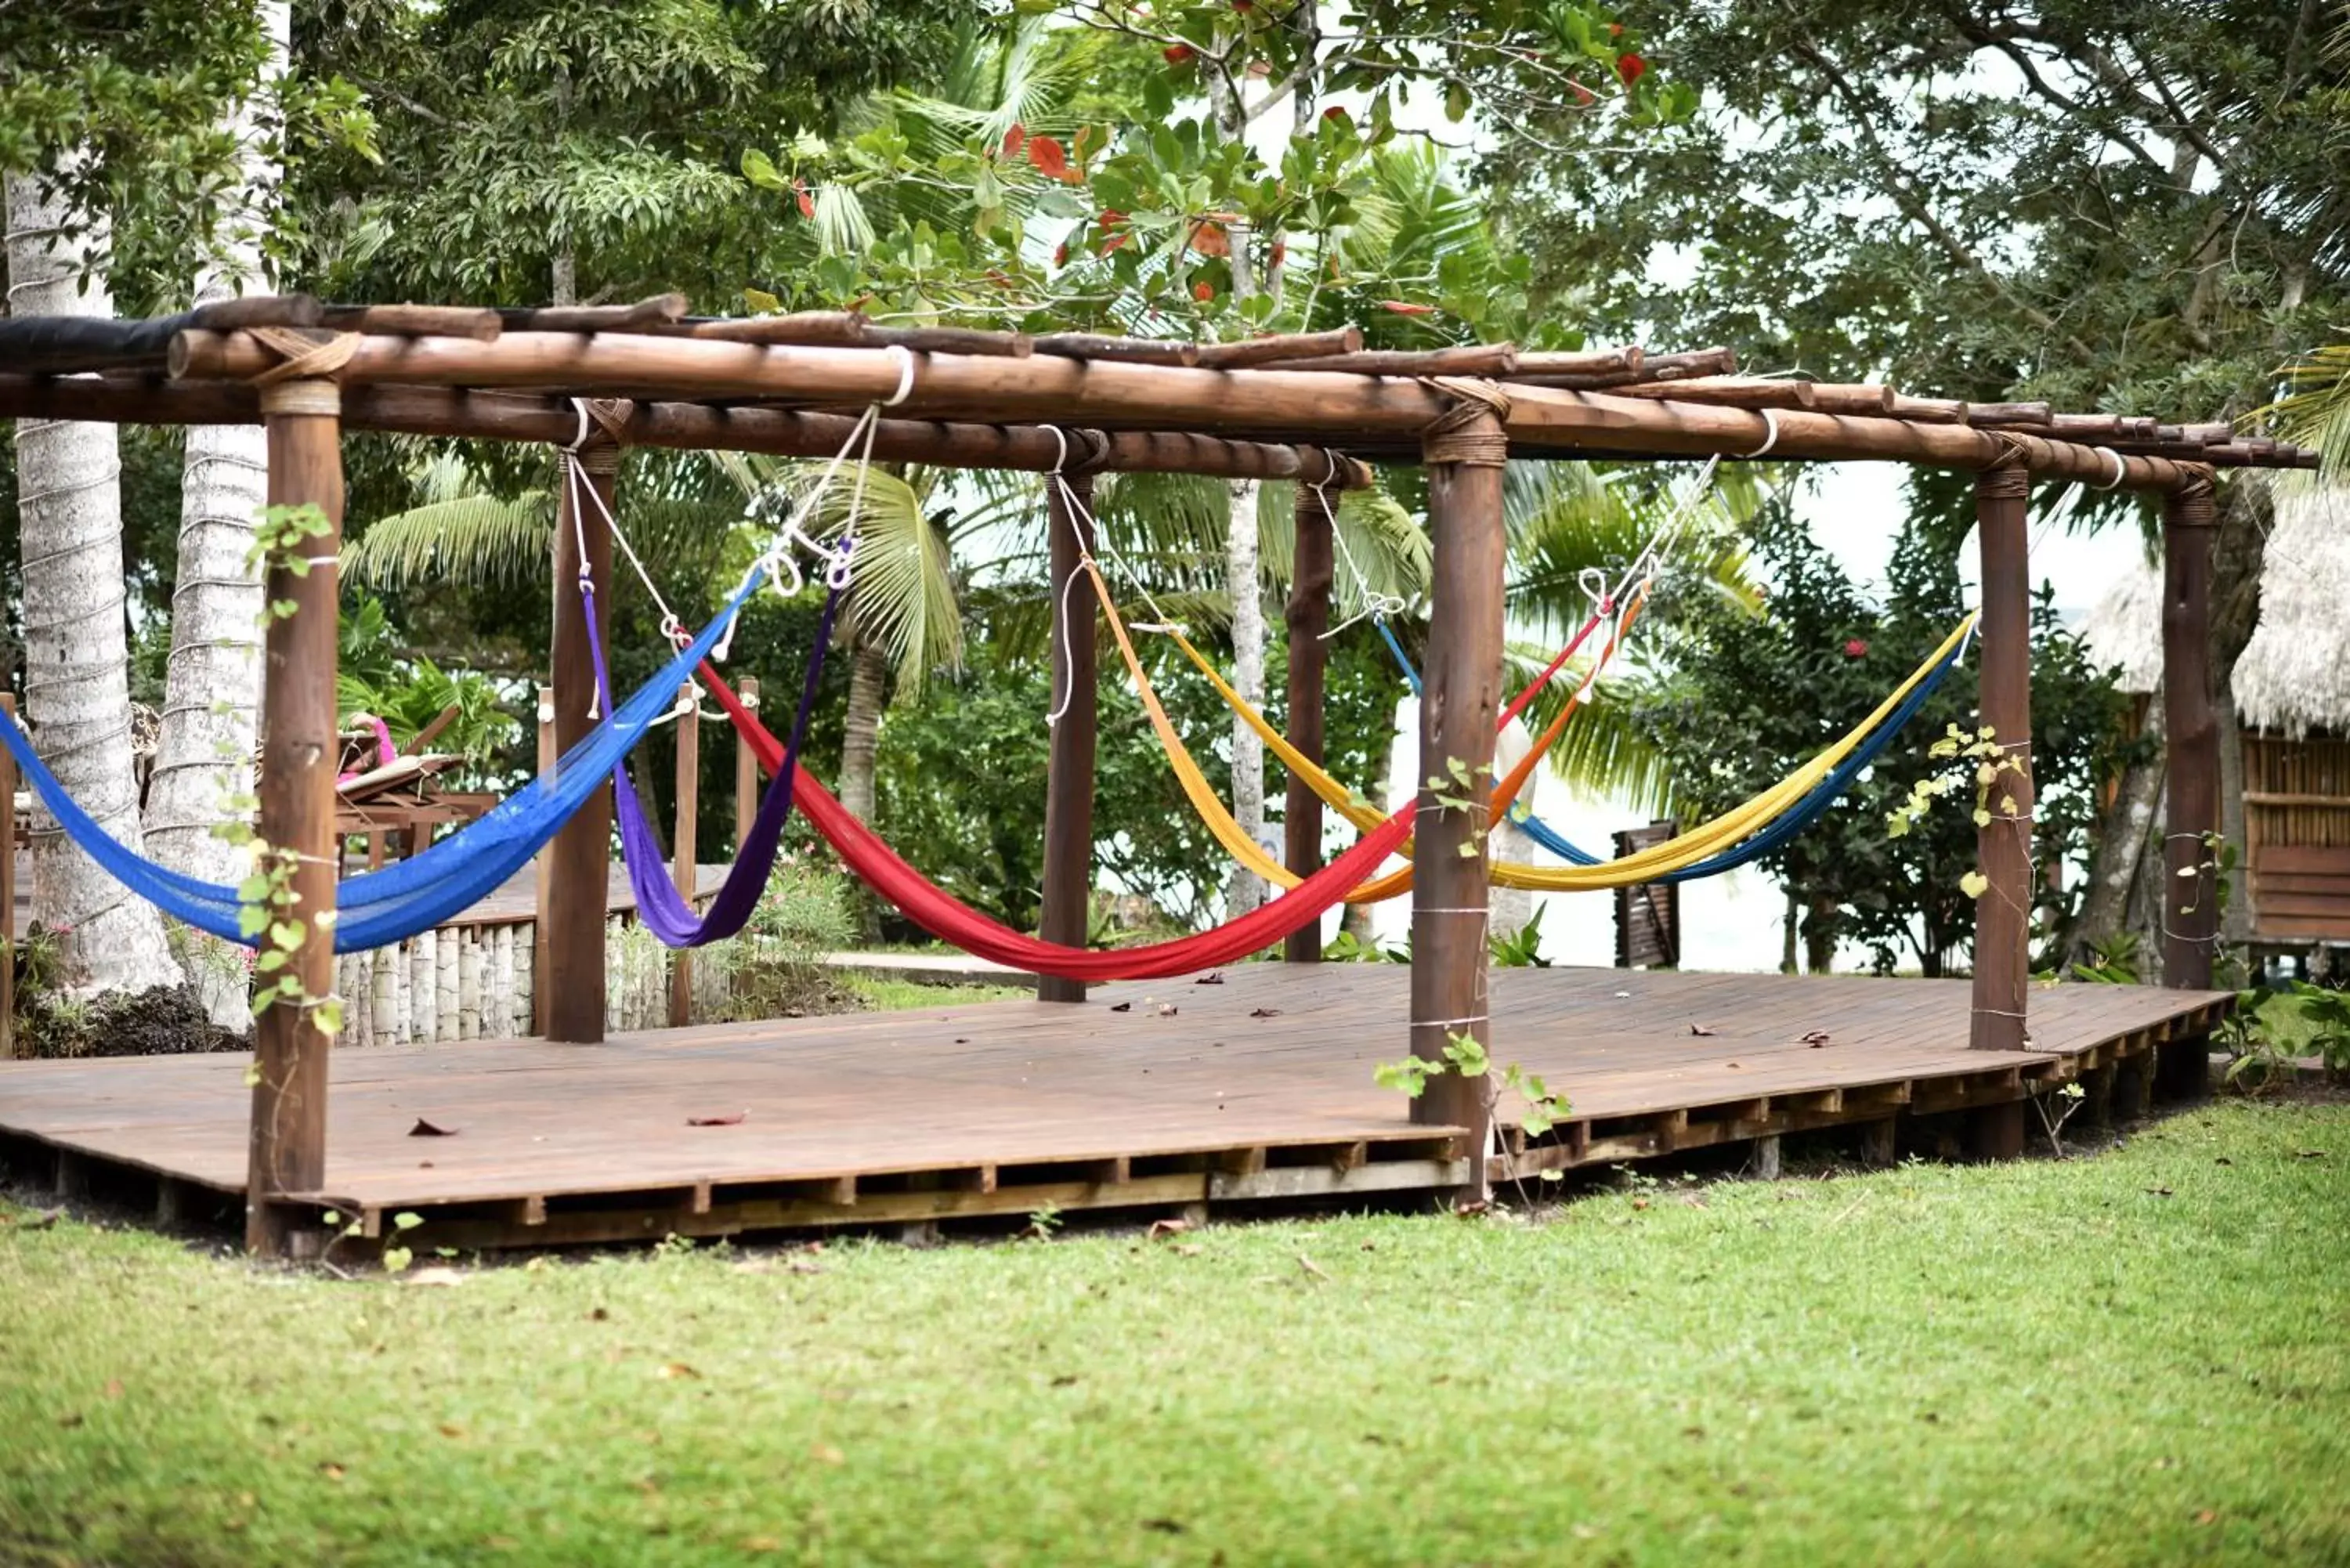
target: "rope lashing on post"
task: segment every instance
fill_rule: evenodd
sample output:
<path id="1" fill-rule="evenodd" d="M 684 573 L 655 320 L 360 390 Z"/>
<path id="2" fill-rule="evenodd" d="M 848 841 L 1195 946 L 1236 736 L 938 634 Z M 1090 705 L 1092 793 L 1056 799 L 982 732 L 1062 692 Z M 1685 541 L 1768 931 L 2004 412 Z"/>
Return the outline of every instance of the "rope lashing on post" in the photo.
<path id="1" fill-rule="evenodd" d="M 1454 400 L 1421 431 L 1424 461 L 1429 464 L 1502 468 L 1507 464 L 1508 442 L 1505 427 L 1513 406 L 1507 392 L 1495 382 L 1476 378 L 1424 377 L 1420 384 Z"/>
<path id="2" fill-rule="evenodd" d="M 293 381 L 329 378 L 352 359 L 362 341 L 359 333 L 328 333 L 322 335 L 298 328 L 258 325 L 246 329 L 254 338 L 280 358 L 280 362 L 252 376 L 249 383 L 258 388 L 268 388 Z"/>

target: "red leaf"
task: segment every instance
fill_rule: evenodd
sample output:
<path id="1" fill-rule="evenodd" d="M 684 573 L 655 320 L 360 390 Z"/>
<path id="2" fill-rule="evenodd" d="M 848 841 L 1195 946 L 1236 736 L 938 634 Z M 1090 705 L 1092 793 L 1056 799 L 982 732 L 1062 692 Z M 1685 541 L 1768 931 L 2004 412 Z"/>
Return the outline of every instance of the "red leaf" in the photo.
<path id="1" fill-rule="evenodd" d="M 1068 246 L 1066 242 L 1056 246 L 1053 255 L 1054 265 L 1057 267 L 1066 265 L 1068 258 Z"/>
<path id="2" fill-rule="evenodd" d="M 686 1126 L 697 1127 L 723 1127 L 739 1125 L 745 1120 L 747 1114 L 747 1110 L 734 1114 L 687 1118 Z"/>
<path id="3" fill-rule="evenodd" d="M 1027 155 L 1032 164 L 1047 176 L 1060 179 L 1067 171 L 1067 162 L 1065 149 L 1057 140 L 1044 135 L 1030 140 L 1027 144 Z"/>
<path id="4" fill-rule="evenodd" d="M 1005 157 L 1017 157 L 1028 137 L 1024 125 L 1016 122 L 1010 127 L 1005 136 L 1003 146 L 1003 152 Z"/>
<path id="5" fill-rule="evenodd" d="M 453 1127 L 443 1127 L 420 1116 L 407 1136 L 434 1137 L 454 1136 L 459 1129 Z"/>
<path id="6" fill-rule="evenodd" d="M 815 214 L 815 204 L 804 183 L 795 180 L 794 183 L 796 206 L 803 218 L 813 220 Z"/>
<path id="7" fill-rule="evenodd" d="M 1618 57 L 1617 64 L 1617 74 L 1627 87 L 1633 85 L 1648 68 L 1647 62 L 1637 53 L 1627 51 Z"/>
<path id="8" fill-rule="evenodd" d="M 1204 281 L 1195 283 L 1191 291 L 1195 299 L 1204 303 L 1211 300 L 1214 296 L 1214 290 L 1211 285 Z"/>
<path id="9" fill-rule="evenodd" d="M 1322 118 L 1325 121 L 1350 119 L 1348 112 L 1342 105 L 1332 105 L 1323 110 Z"/>
<path id="10" fill-rule="evenodd" d="M 1379 307 L 1391 313 L 1407 316 L 1422 317 L 1434 314 L 1436 307 L 1432 305 L 1389 299 L 1378 302 Z"/>
<path id="11" fill-rule="evenodd" d="M 1178 66 L 1190 62 L 1195 56 L 1195 52 L 1190 46 L 1182 44 L 1175 44 L 1161 51 L 1163 57 L 1168 63 Z"/>

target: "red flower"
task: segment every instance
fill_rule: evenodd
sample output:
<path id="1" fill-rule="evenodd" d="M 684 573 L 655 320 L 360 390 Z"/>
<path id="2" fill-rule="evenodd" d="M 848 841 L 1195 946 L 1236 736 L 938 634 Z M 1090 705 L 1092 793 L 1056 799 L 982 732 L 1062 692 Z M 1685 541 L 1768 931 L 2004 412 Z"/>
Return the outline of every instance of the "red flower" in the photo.
<path id="1" fill-rule="evenodd" d="M 1048 136 L 1038 136 L 1028 140 L 1026 149 L 1029 160 L 1039 171 L 1053 179 L 1065 177 L 1068 168 L 1064 147 L 1055 139 Z"/>
<path id="2" fill-rule="evenodd" d="M 1389 299 L 1378 302 L 1380 308 L 1395 314 L 1418 317 L 1434 314 L 1436 307 L 1432 305 Z"/>
<path id="3" fill-rule="evenodd" d="M 1611 37 L 1621 36 L 1625 29 L 1624 25 L 1619 22 L 1611 22 L 1608 26 L 1608 31 Z"/>
<path id="4" fill-rule="evenodd" d="M 813 219 L 815 215 L 815 206 L 811 196 L 804 183 L 796 180 L 793 182 L 797 208 L 803 218 Z"/>
<path id="5" fill-rule="evenodd" d="M 1214 290 L 1211 284 L 1203 280 L 1194 283 L 1191 291 L 1194 298 L 1203 303 L 1211 300 L 1214 296 Z"/>
<path id="6" fill-rule="evenodd" d="M 1844 651 L 1847 658 L 1857 659 L 1864 657 L 1869 651 L 1869 644 L 1866 639 L 1856 638 L 1846 641 L 1844 645 Z"/>
<path id="7" fill-rule="evenodd" d="M 1128 220 L 1128 214 L 1117 209 L 1105 209 L 1099 215 L 1097 221 L 1099 227 L 1105 230 L 1110 230 L 1123 225 Z"/>
<path id="8" fill-rule="evenodd" d="M 1189 45 L 1176 44 L 1168 47 L 1162 51 L 1163 58 L 1170 64 L 1178 66 L 1190 62 L 1195 56 L 1195 52 Z"/>
<path id="9" fill-rule="evenodd" d="M 1269 255 L 1269 265 L 1274 270 L 1279 270 L 1284 264 L 1286 256 L 1286 247 L 1285 241 L 1276 240 L 1272 245 Z"/>
<path id="10" fill-rule="evenodd" d="M 1222 224 L 1212 222 L 1202 222 L 1195 227 L 1190 241 L 1191 248 L 1201 254 L 1210 256 L 1229 256 L 1232 251 L 1228 234 Z"/>
<path id="11" fill-rule="evenodd" d="M 1343 106 L 1335 104 L 1328 107 L 1323 111 L 1322 118 L 1326 121 L 1329 120 L 1345 119 L 1349 118 L 1347 111 Z"/>
<path id="12" fill-rule="evenodd" d="M 1003 140 L 1003 152 L 1005 157 L 1015 157 L 1019 155 L 1026 140 L 1024 126 L 1016 122 L 1010 127 Z"/>
<path id="13" fill-rule="evenodd" d="M 1596 101 L 1596 95 L 1578 80 L 1570 78 L 1567 85 L 1578 106 L 1588 106 Z"/>
<path id="14" fill-rule="evenodd" d="M 1056 247 L 1053 256 L 1054 265 L 1057 267 L 1066 265 L 1068 254 L 1068 244 L 1065 242 Z"/>
<path id="15" fill-rule="evenodd" d="M 1637 53 L 1627 51 L 1618 57 L 1617 63 L 1617 75 L 1627 87 L 1632 86 L 1648 68 L 1647 62 Z"/>

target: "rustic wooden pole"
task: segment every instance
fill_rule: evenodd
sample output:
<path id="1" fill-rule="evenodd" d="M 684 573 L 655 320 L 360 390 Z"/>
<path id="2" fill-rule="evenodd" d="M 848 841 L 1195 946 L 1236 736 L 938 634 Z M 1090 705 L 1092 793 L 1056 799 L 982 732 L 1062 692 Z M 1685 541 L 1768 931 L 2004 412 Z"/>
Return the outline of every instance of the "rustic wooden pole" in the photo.
<path id="1" fill-rule="evenodd" d="M 307 934 L 287 968 L 312 997 L 331 992 L 336 967 L 331 928 L 337 892 L 334 831 L 337 769 L 338 557 L 344 504 L 338 390 L 332 380 L 296 379 L 268 386 L 262 393 L 268 452 L 267 501 L 272 506 L 316 505 L 328 518 L 328 530 L 299 546 L 308 568 L 299 576 L 283 565 L 270 567 L 264 590 L 271 604 L 293 604 L 293 614 L 271 618 L 265 632 L 257 833 L 267 844 L 300 857 L 291 882 Z M 281 1256 L 295 1249 L 297 1212 L 278 1200 L 284 1193 L 317 1193 L 325 1182 L 329 1034 L 318 1028 L 315 1011 L 282 1001 L 261 1012 L 255 1025 L 256 1059 L 250 1124 L 246 1245 L 258 1255 Z"/>
<path id="2" fill-rule="evenodd" d="M 552 1041 L 596 1044 L 606 1035 L 606 936 L 612 811 L 610 786 L 606 783 L 557 834 L 549 846 L 548 907 L 544 915 L 548 953 L 541 981 L 547 994 L 546 1035 Z M 612 575 L 612 535 L 595 505 L 578 508 L 568 483 L 563 484 L 554 543 L 554 602 L 552 662 L 556 742 L 559 754 L 587 738 L 595 726 L 595 679 L 579 583 L 583 571 L 594 585 L 600 635 L 608 631 Z M 607 441 L 596 440 L 581 451 L 578 466 L 608 508 L 613 504 L 619 450 Z"/>
<path id="3" fill-rule="evenodd" d="M 1410 1048 L 1415 1056 L 1443 1064 L 1445 1046 L 1458 1034 L 1489 1044 L 1487 797 L 1491 788 L 1503 649 L 1504 572 L 1503 482 L 1508 439 L 1494 410 L 1471 403 L 1451 410 L 1424 441 L 1434 547 L 1429 641 L 1420 708 L 1419 813 L 1414 839 Z M 1414 1122 L 1464 1127 L 1469 1177 L 1458 1198 L 1478 1203 L 1489 1197 L 1490 1081 L 1448 1071 L 1430 1077 L 1425 1094 L 1411 1103 Z"/>
<path id="4" fill-rule="evenodd" d="M 0 809 L 5 809 L 5 832 L 0 835 L 0 919 L 5 919 L 5 945 L 0 948 L 0 1060 L 11 1059 L 16 1054 L 15 1010 L 16 1006 L 15 964 L 17 937 L 16 919 L 16 866 L 15 803 L 19 775 L 14 754 L 0 747 Z M 0 692 L 0 711 L 12 725 L 17 722 L 17 703 L 13 693 Z"/>
<path id="5" fill-rule="evenodd" d="M 1289 737 L 1304 754 L 1319 764 L 1325 756 L 1325 707 L 1327 646 L 1323 639 L 1330 622 L 1330 597 L 1335 570 L 1333 501 L 1328 488 L 1299 481 L 1296 492 L 1292 588 L 1284 607 L 1288 639 L 1287 702 Z M 1322 866 L 1323 802 L 1294 771 L 1287 781 L 1284 818 L 1285 867 L 1301 877 L 1309 876 Z M 1291 962 L 1315 962 L 1323 956 L 1319 920 L 1285 938 L 1283 957 Z"/>
<path id="6" fill-rule="evenodd" d="M 554 849 L 549 844 L 534 857 L 536 898 L 532 956 L 533 968 L 532 1025 L 534 1033 L 545 1037 L 548 1029 L 549 957 Z M 556 743 L 554 688 L 543 685 L 536 688 L 537 734 L 537 769 L 540 775 L 551 782 L 556 772 L 559 753 Z"/>
<path id="7" fill-rule="evenodd" d="M 1983 470 L 1976 481 L 1982 607 L 1980 631 L 1980 721 L 2017 766 L 2002 768 L 1988 792 L 1989 823 L 1978 831 L 1979 867 L 1988 883 L 1976 900 L 1970 1046 L 1975 1049 L 2015 1051 L 2025 1046 L 2030 913 L 2037 898 L 2030 866 L 2033 801 L 2030 748 L 2030 597 L 2026 499 L 2029 473 L 2019 464 Z M 2022 1152 L 2024 1108 L 2020 1102 L 1986 1108 L 1977 1116 L 1976 1151 L 1988 1157 L 2011 1157 Z"/>
<path id="8" fill-rule="evenodd" d="M 2165 854 L 2162 889 L 2162 981 L 2167 987 L 2200 990 L 2211 987 L 2219 928 L 2216 841 L 2221 826 L 2220 737 L 2210 667 L 2210 602 L 2215 524 L 2214 488 L 2209 473 L 2196 473 L 2188 484 L 2164 496 L 2165 577 L 2162 618 L 2166 764 Z M 2195 1097 L 2208 1088 L 2208 1039 L 2196 1036 L 2166 1043 L 2158 1051 L 2155 1088 L 2167 1098 Z"/>
<path id="9" fill-rule="evenodd" d="M 698 894 L 698 791 L 700 769 L 699 748 L 699 688 L 690 680 L 681 686 L 679 699 L 685 708 L 676 722 L 675 803 L 672 846 L 673 874 L 678 890 L 691 905 Z M 672 953 L 669 1017 L 671 1027 L 685 1027 L 691 1023 L 692 982 L 691 950 L 681 948 Z"/>
<path id="10" fill-rule="evenodd" d="M 733 832 L 735 847 L 738 854 L 746 846 L 757 812 L 760 774 L 756 754 L 740 731 L 735 732 L 734 812 Z M 755 677 L 745 676 L 737 685 L 738 697 L 745 708 L 755 713 L 759 706 L 759 687 Z"/>
<path id="11" fill-rule="evenodd" d="M 1066 702 L 1050 737 L 1039 934 L 1045 940 L 1083 949 L 1088 935 L 1092 878 L 1092 825 L 1097 736 L 1096 614 L 1084 585 L 1070 586 L 1094 546 L 1091 514 L 1093 482 L 1090 474 L 1070 474 L 1065 480 L 1077 504 L 1072 506 L 1060 480 L 1048 480 L 1049 580 L 1055 611 L 1051 667 L 1057 674 L 1055 703 Z M 1082 981 L 1041 975 L 1036 985 L 1039 1001 L 1073 1002 L 1085 1001 L 1087 987 Z"/>

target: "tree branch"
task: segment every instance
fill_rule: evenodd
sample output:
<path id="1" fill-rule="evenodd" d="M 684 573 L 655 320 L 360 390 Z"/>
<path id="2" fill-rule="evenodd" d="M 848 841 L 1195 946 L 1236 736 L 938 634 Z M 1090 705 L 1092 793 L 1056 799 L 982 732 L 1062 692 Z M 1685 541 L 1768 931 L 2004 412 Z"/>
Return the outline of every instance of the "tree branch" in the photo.
<path id="1" fill-rule="evenodd" d="M 2106 117 L 2056 88 L 2046 80 L 2029 54 L 2010 38 L 1992 30 L 1970 12 L 1953 4 L 1946 12 L 1962 35 L 1979 46 L 1997 50 L 2015 65 L 2031 91 L 2065 114 L 2095 129 L 2098 133 L 2168 180 L 2171 171 L 2137 140 L 2116 126 L 2099 122 Z"/>

